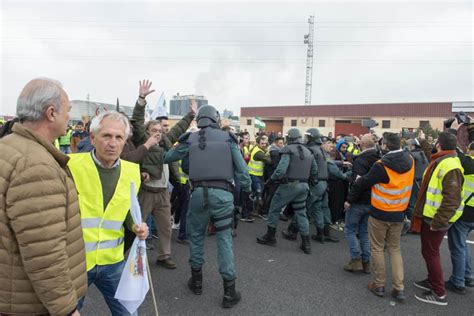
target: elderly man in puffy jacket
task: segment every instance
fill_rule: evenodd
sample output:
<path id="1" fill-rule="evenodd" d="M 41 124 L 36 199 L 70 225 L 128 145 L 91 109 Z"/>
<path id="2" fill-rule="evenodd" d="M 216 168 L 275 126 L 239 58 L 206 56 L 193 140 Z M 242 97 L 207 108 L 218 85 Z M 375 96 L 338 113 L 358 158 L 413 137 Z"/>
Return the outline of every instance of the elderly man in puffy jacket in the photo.
<path id="1" fill-rule="evenodd" d="M 1 139 L 0 146 L 0 314 L 23 314 L 79 315 L 76 306 L 79 299 L 86 294 L 86 266 L 84 245 L 77 193 L 70 175 L 65 169 L 69 158 L 53 146 L 54 140 L 66 133 L 69 119 L 70 103 L 67 95 L 59 82 L 45 78 L 33 79 L 25 86 L 17 101 L 17 115 L 21 122 L 13 125 L 12 134 Z"/>

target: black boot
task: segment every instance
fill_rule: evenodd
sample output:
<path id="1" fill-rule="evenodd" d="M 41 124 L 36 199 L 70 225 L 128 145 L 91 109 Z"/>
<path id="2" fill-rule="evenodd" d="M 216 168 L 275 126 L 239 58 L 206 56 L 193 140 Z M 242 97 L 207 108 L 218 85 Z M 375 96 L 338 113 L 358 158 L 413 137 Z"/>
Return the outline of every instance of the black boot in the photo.
<path id="1" fill-rule="evenodd" d="M 325 241 L 332 242 L 336 243 L 340 241 L 339 240 L 337 237 L 331 236 L 330 232 L 330 228 L 329 225 L 326 225 L 323 230 L 324 236 Z"/>
<path id="2" fill-rule="evenodd" d="M 225 308 L 230 308 L 234 305 L 236 305 L 241 299 L 241 293 L 235 290 L 235 279 L 233 280 L 225 280 L 224 278 L 224 294 L 222 302 L 222 307 Z"/>
<path id="3" fill-rule="evenodd" d="M 317 233 L 316 235 L 312 235 L 311 238 L 314 240 L 319 242 L 323 244 L 325 239 L 324 237 L 323 230 L 324 229 L 316 228 L 316 233 Z"/>
<path id="4" fill-rule="evenodd" d="M 311 253 L 311 248 L 309 235 L 303 236 L 302 234 L 301 237 L 302 242 L 300 247 L 303 251 L 304 253 L 309 254 Z"/>
<path id="5" fill-rule="evenodd" d="M 282 235 L 285 239 L 293 241 L 297 239 L 298 228 L 297 227 L 292 221 L 285 232 L 285 230 L 282 231 Z"/>
<path id="6" fill-rule="evenodd" d="M 202 293 L 202 270 L 200 269 L 195 269 L 191 268 L 191 277 L 188 282 L 188 287 L 192 290 L 194 294 L 199 295 L 203 294 Z"/>
<path id="7" fill-rule="evenodd" d="M 276 244 L 276 240 L 275 236 L 276 228 L 275 228 L 268 226 L 267 227 L 267 233 L 261 237 L 257 237 L 257 243 L 261 244 L 274 246 Z"/>

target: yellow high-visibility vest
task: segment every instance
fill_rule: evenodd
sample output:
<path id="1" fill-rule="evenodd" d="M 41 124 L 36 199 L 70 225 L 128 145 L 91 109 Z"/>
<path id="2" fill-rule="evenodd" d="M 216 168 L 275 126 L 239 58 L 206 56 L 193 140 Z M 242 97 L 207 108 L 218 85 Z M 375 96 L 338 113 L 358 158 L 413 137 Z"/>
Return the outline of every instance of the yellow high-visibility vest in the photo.
<path id="1" fill-rule="evenodd" d="M 65 146 L 70 145 L 72 134 L 72 130 L 68 130 L 66 134 L 67 135 L 61 136 L 59 138 L 59 143 L 61 146 Z"/>
<path id="2" fill-rule="evenodd" d="M 360 150 L 356 147 L 354 143 L 349 143 L 349 145 L 347 149 L 347 152 L 349 152 L 354 155 L 358 155 L 360 154 Z"/>
<path id="3" fill-rule="evenodd" d="M 250 156 L 250 160 L 248 164 L 249 173 L 250 175 L 259 176 L 263 176 L 264 170 L 264 162 L 254 160 L 255 154 L 259 152 L 263 152 L 264 151 L 257 146 L 255 146 L 252 150 Z"/>
<path id="4" fill-rule="evenodd" d="M 182 184 L 186 184 L 188 182 L 189 178 L 189 176 L 183 171 L 182 166 L 182 160 L 179 160 L 179 166 L 180 182 Z"/>
<path id="5" fill-rule="evenodd" d="M 104 211 L 102 188 L 98 171 L 94 161 L 90 153 L 80 153 L 78 154 L 71 154 L 68 166 L 73 176 L 78 194 L 81 216 L 81 222 L 85 244 L 87 268 L 87 272 L 97 265 L 107 265 L 116 263 L 124 260 L 124 229 L 123 225 L 130 207 L 130 192 L 131 182 L 134 182 L 137 195 L 140 185 L 140 174 L 139 165 L 124 160 L 120 160 L 120 176 L 113 196 Z"/>
<path id="6" fill-rule="evenodd" d="M 465 205 L 467 205 L 471 207 L 474 207 L 474 174 L 469 174 L 471 175 L 464 175 L 464 186 L 463 184 L 464 195 Z M 474 156 L 465 155 L 473 159 L 474 159 Z"/>
<path id="7" fill-rule="evenodd" d="M 458 168 L 461 172 L 465 172 L 458 157 L 447 157 L 439 162 L 432 174 L 429 182 L 426 194 L 426 201 L 423 210 L 423 216 L 430 218 L 434 218 L 436 214 L 438 209 L 441 205 L 443 198 L 442 192 L 443 188 L 442 184 L 445 175 L 449 172 Z M 462 214 L 464 206 L 464 199 L 461 199 L 461 203 L 456 212 L 449 221 L 450 223 L 454 223 Z M 461 196 L 463 196 L 463 192 L 461 192 Z"/>

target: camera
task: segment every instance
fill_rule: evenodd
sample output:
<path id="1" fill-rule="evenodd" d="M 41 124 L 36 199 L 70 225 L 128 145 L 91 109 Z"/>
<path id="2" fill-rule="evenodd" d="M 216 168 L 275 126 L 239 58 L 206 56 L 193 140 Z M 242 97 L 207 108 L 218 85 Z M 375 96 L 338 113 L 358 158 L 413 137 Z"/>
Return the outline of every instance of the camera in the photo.
<path id="1" fill-rule="evenodd" d="M 456 113 L 455 117 L 457 120 L 458 124 L 468 124 L 470 123 L 470 119 L 467 114 L 461 111 L 462 112 Z"/>

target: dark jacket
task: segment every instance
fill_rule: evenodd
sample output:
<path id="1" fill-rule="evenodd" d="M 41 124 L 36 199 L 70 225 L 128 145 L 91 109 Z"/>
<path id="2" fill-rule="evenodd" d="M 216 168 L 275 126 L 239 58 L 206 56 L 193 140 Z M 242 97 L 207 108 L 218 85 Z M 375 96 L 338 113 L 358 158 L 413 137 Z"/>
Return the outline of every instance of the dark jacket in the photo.
<path id="1" fill-rule="evenodd" d="M 163 158 L 166 151 L 172 148 L 173 144 L 177 141 L 182 134 L 184 134 L 193 120 L 195 115 L 192 113 L 188 113 L 187 115 L 172 127 L 168 133 L 161 135 L 161 140 L 158 145 L 152 146 L 148 151 L 143 159 L 141 166 L 141 171 L 148 173 L 152 179 L 161 179 L 163 171 Z M 137 146 L 143 145 L 146 141 L 148 137 L 145 128 L 145 105 L 141 105 L 137 102 L 133 111 L 132 119 L 133 131 L 132 142 Z M 177 162 L 169 164 L 170 176 L 175 179 L 179 179 L 179 167 Z"/>
<path id="2" fill-rule="evenodd" d="M 270 163 L 266 163 L 265 166 L 265 179 L 267 179 L 271 176 L 278 165 L 278 164 L 280 160 L 280 156 L 279 151 L 280 153 L 280 148 L 272 144 L 269 149 Z"/>
<path id="3" fill-rule="evenodd" d="M 358 198 L 355 197 L 354 191 L 359 192 L 356 187 L 355 180 L 359 176 L 361 177 L 367 174 L 376 161 L 381 158 L 379 153 L 376 148 L 372 148 L 361 152 L 359 155 L 355 156 L 353 167 L 353 173 L 352 177 L 354 180 L 348 195 L 347 200 L 351 204 L 353 203 L 370 205 L 371 201 L 371 188 L 367 188 L 366 190 L 360 191 L 360 194 Z"/>
<path id="4" fill-rule="evenodd" d="M 389 183 L 390 180 L 384 166 L 398 173 L 406 173 L 413 167 L 413 160 L 407 151 L 396 151 L 394 152 L 390 152 L 383 156 L 380 162 L 375 162 L 367 174 L 357 179 L 352 189 L 353 200 L 358 200 L 362 194 L 364 192 L 369 189 L 374 185 L 378 183 Z M 390 222 L 403 222 L 405 210 L 400 212 L 387 212 L 379 210 L 372 206 L 371 207 L 371 216 L 379 220 Z"/>
<path id="5" fill-rule="evenodd" d="M 148 150 L 144 145 L 141 145 L 137 147 L 135 145 L 131 139 L 128 139 L 124 146 L 124 147 L 120 156 L 121 159 L 139 164 L 141 164 Z"/>
<path id="6" fill-rule="evenodd" d="M 88 135 L 87 137 L 81 140 L 77 145 L 77 153 L 81 153 L 93 151 L 94 147 L 91 143 L 90 138 Z"/>
<path id="7" fill-rule="evenodd" d="M 474 174 L 474 160 L 471 156 L 466 155 L 460 151 L 458 151 L 458 156 L 464 169 L 464 175 L 470 175 Z M 466 205 L 465 206 L 463 211 L 463 215 L 459 218 L 459 220 L 469 222 L 474 222 L 474 207 L 473 207 Z M 474 200 L 474 197 L 470 198 Z"/>

